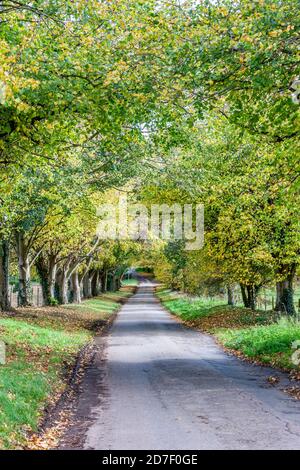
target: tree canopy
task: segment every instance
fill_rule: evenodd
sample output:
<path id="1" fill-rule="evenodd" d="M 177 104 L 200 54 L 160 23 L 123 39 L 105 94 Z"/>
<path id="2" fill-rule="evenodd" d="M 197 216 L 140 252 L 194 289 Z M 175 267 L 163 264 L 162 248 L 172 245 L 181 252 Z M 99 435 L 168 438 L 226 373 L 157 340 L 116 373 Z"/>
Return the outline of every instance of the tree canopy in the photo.
<path id="1" fill-rule="evenodd" d="M 193 1 L 121 0 L 102 2 L 95 0 L 38 0 L 34 2 L 7 0 L 0 3 L 0 259 L 0 302 L 3 309 L 9 308 L 8 287 L 9 254 L 19 268 L 19 298 L 22 305 L 30 304 L 30 283 L 33 271 L 41 279 L 45 303 L 80 301 L 80 285 L 84 287 L 85 295 L 90 296 L 93 280 L 102 278 L 102 288 L 107 288 L 107 276 L 119 278 L 132 256 L 145 256 L 157 260 L 155 268 L 163 280 L 179 288 L 196 292 L 204 284 L 240 285 L 247 306 L 255 308 L 255 295 L 262 285 L 277 283 L 277 308 L 293 314 L 292 287 L 299 264 L 300 241 L 299 236 L 299 104 L 292 95 L 299 73 L 299 2 L 294 0 Z M 147 204 L 154 202 L 202 203 L 205 207 L 205 247 L 197 252 L 186 253 L 181 243 L 144 245 L 138 243 L 99 240 L 96 235 L 97 205 L 111 197 L 111 191 L 130 191 L 132 199 Z"/>

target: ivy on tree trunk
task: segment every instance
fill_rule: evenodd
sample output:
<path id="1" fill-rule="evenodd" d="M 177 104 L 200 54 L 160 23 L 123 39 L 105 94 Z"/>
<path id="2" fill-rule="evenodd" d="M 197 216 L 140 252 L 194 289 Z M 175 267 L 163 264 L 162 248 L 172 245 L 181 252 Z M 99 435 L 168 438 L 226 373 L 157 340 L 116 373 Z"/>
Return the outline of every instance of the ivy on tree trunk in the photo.
<path id="1" fill-rule="evenodd" d="M 2 240 L 0 243 L 0 309 L 7 312 L 11 308 L 9 296 L 9 240 Z"/>
<path id="2" fill-rule="evenodd" d="M 21 232 L 16 232 L 16 244 L 18 260 L 19 278 L 19 306 L 27 306 L 31 305 L 31 289 L 30 270 L 30 266 L 29 255 L 25 240 L 24 231 L 19 231 Z"/>
<path id="3" fill-rule="evenodd" d="M 35 264 L 40 280 L 42 288 L 44 304 L 47 305 L 51 305 L 55 297 L 55 285 L 56 269 L 57 267 L 56 263 L 55 256 L 51 255 L 48 256 L 40 254 L 36 260 Z"/>
<path id="4" fill-rule="evenodd" d="M 276 303 L 275 310 L 276 310 L 291 316 L 295 315 L 296 312 L 294 304 L 294 299 L 293 282 L 295 275 L 296 270 L 296 266 L 292 265 L 289 270 L 289 272 L 285 279 L 281 280 L 276 283 Z"/>

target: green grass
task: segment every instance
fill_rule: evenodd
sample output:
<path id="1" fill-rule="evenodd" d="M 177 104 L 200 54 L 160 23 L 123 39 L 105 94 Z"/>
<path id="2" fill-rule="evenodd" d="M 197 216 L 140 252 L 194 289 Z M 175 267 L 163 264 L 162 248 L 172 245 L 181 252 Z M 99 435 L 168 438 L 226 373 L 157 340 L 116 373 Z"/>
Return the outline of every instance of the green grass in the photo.
<path id="1" fill-rule="evenodd" d="M 137 286 L 138 284 L 138 283 L 137 279 L 125 279 L 123 280 L 122 281 L 122 286 Z"/>
<path id="2" fill-rule="evenodd" d="M 277 322 L 266 326 L 256 326 L 238 330 L 224 330 L 217 333 L 218 339 L 228 348 L 241 352 L 246 356 L 253 359 L 257 359 L 261 362 L 289 369 L 295 369 L 296 367 L 292 362 L 291 357 L 293 353 L 292 344 L 295 340 L 300 340 L 300 323 L 283 318 Z"/>
<path id="3" fill-rule="evenodd" d="M 54 390 L 63 387 L 63 378 L 61 374 L 61 363 L 70 364 L 78 351 L 92 337 L 87 330 L 65 332 L 59 328 L 56 330 L 50 327 L 40 327 L 19 319 L 8 319 L 0 318 L 1 340 L 6 343 L 7 364 L 0 366 L 0 448 L 13 448 L 23 442 L 25 429 L 35 431 L 44 405 L 48 396 Z"/>
<path id="4" fill-rule="evenodd" d="M 193 320 L 210 315 L 214 307 L 222 305 L 222 302 L 218 300 L 189 299 L 190 298 L 178 298 L 170 297 L 170 295 L 161 295 L 159 296 L 162 301 L 164 306 L 172 313 L 178 316 L 185 321 Z"/>
<path id="5" fill-rule="evenodd" d="M 95 312 L 97 313 L 102 312 L 106 312 L 110 313 L 114 312 L 119 305 L 118 302 L 113 301 L 111 300 L 107 300 L 100 298 L 95 298 L 84 301 L 82 304 L 71 304 L 69 307 L 67 304 L 66 308 L 76 309 L 79 311 L 90 311 L 91 313 Z"/>
<path id="6" fill-rule="evenodd" d="M 223 300 L 218 298 L 208 298 L 190 297 L 184 294 L 165 289 L 161 290 L 157 289 L 157 295 L 163 305 L 172 313 L 179 317 L 186 322 L 210 332 L 213 332 L 220 328 L 225 327 L 241 328 L 246 326 L 261 325 L 273 323 L 279 316 L 273 312 L 259 310 L 255 311 L 243 307 L 229 306 Z"/>
<path id="7" fill-rule="evenodd" d="M 92 339 L 95 333 L 95 325 L 104 321 L 120 307 L 120 300 L 129 296 L 130 292 L 127 287 L 127 291 L 112 293 L 88 300 L 79 305 L 72 305 L 47 308 L 20 309 L 15 316 L 0 315 L 0 339 L 6 343 L 6 365 L 0 365 L 0 449 L 21 448 L 26 442 L 26 434 L 30 431 L 36 431 L 45 406 L 60 395 L 65 388 L 68 374 L 71 370 L 80 349 Z"/>
<path id="8" fill-rule="evenodd" d="M 300 321 L 290 320 L 286 318 L 279 318 L 277 313 L 269 311 L 254 311 L 241 307 L 230 307 L 218 300 L 191 298 L 179 293 L 164 289 L 157 291 L 157 295 L 167 309 L 189 325 L 214 334 L 223 345 L 228 348 L 242 354 L 250 359 L 285 369 L 300 369 L 292 361 L 291 357 L 293 352 L 292 345 L 293 341 L 300 340 Z"/>

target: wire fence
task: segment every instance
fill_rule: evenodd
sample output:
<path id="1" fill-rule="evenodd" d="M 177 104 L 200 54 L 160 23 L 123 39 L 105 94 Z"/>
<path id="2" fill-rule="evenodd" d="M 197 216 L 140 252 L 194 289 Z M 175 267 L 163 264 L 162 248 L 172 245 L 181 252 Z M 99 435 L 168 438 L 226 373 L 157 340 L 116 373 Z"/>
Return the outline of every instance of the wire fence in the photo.
<path id="1" fill-rule="evenodd" d="M 270 310 L 274 310 L 276 303 L 276 294 L 268 289 L 263 288 L 257 297 L 257 309 L 266 311 Z M 221 293 L 212 296 L 204 295 L 198 297 L 205 299 L 213 301 L 214 300 L 218 300 L 222 302 L 227 303 L 227 296 L 225 293 Z M 300 314 L 300 293 L 298 289 L 294 294 L 294 302 L 295 310 Z M 234 294 L 235 306 L 244 306 L 243 301 L 241 293 L 235 290 Z"/>

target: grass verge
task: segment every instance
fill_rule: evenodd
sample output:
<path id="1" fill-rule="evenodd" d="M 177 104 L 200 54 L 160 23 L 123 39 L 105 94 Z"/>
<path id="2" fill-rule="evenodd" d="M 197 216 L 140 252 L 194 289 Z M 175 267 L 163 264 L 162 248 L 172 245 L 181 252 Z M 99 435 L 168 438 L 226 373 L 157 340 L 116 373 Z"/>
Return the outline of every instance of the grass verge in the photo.
<path id="1" fill-rule="evenodd" d="M 133 288 L 126 287 L 115 293 L 110 293 L 85 301 L 79 305 L 72 305 L 53 307 L 19 309 L 16 314 L 0 314 L 0 339 L 6 343 L 6 363 L 0 366 L 0 449 L 12 449 L 21 448 L 25 445 L 28 434 L 37 431 L 45 407 L 56 401 L 66 388 L 70 374 L 80 350 L 93 339 L 109 319 L 119 308 L 122 301 L 131 295 Z"/>
<path id="2" fill-rule="evenodd" d="M 138 283 L 137 279 L 133 278 L 131 279 L 126 279 L 122 280 L 122 286 L 137 286 L 138 284 Z"/>
<path id="3" fill-rule="evenodd" d="M 226 306 L 217 300 L 208 300 L 197 298 L 191 298 L 185 295 L 164 289 L 157 289 L 157 295 L 162 303 L 170 312 L 178 317 L 188 325 L 215 335 L 218 340 L 225 348 L 229 349 L 237 355 L 245 357 L 250 360 L 282 369 L 296 372 L 298 375 L 300 371 L 300 366 L 293 362 L 300 356 L 293 346 L 294 341 L 300 340 L 300 321 L 290 320 L 286 318 L 279 318 L 277 314 L 271 311 L 252 311 L 246 308 Z"/>
<path id="4" fill-rule="evenodd" d="M 289 370 L 300 370 L 300 367 L 293 363 L 293 356 L 297 361 L 297 357 L 294 354 L 296 350 L 292 346 L 295 341 L 299 340 L 300 345 L 300 322 L 282 318 L 275 323 L 265 326 L 255 326 L 238 330 L 234 330 L 230 329 L 217 332 L 217 337 L 226 347 L 235 351 L 239 351 L 245 356 L 251 359 L 257 360 L 261 363 Z"/>

